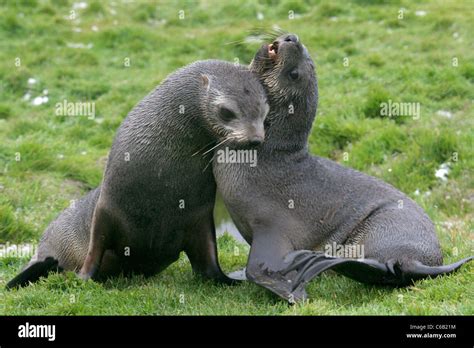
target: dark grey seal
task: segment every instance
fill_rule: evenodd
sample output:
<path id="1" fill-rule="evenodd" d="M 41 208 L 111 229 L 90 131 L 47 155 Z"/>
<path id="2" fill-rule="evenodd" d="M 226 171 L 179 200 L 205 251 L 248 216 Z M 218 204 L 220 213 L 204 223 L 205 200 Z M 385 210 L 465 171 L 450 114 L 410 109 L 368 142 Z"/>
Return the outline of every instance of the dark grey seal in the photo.
<path id="1" fill-rule="evenodd" d="M 185 251 L 189 258 L 194 272 L 207 278 L 226 283 L 232 282 L 221 270 L 218 264 L 213 213 L 216 187 L 210 162 L 215 146 L 220 143 L 259 144 L 264 138 L 263 122 L 268 110 L 264 89 L 257 79 L 247 68 L 216 60 L 195 62 L 172 74 L 134 108 L 120 126 L 110 152 L 102 185 L 68 208 L 47 228 L 41 239 L 37 253 L 23 271 L 6 285 L 10 288 L 27 284 L 55 269 L 80 271 L 83 278 L 99 278 L 120 273 L 140 273 L 148 276 L 158 273 L 179 258 L 180 251 Z"/>
<path id="2" fill-rule="evenodd" d="M 265 121 L 266 140 L 257 147 L 258 165 L 253 167 L 243 164 L 213 162 L 213 168 L 218 188 L 236 226 L 251 246 L 246 272 L 248 279 L 291 301 L 305 299 L 305 284 L 321 272 L 329 268 L 362 282 L 401 286 L 410 284 L 413 280 L 452 272 L 473 257 L 442 267 L 442 255 L 433 224 L 422 208 L 404 194 L 383 181 L 308 153 L 307 141 L 316 112 L 318 95 L 314 64 L 308 52 L 295 35 L 284 34 L 269 45 L 263 45 L 254 58 L 250 67 L 259 77 L 266 90 L 271 109 Z M 364 245 L 365 259 L 352 259 L 344 257 L 332 257 L 321 251 L 332 245 L 353 246 Z"/>

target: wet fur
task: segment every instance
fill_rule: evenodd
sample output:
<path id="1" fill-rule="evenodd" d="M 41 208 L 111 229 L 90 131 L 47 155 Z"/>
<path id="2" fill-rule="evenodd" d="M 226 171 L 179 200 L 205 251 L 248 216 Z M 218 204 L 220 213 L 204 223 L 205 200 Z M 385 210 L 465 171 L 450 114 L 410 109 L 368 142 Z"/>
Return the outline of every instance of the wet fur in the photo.
<path id="1" fill-rule="evenodd" d="M 217 96 L 223 96 L 240 108 L 241 116 L 234 124 L 247 130 L 257 123 L 262 123 L 268 109 L 263 88 L 255 77 L 244 67 L 220 61 L 200 61 L 183 68 L 172 74 L 134 108 L 120 126 L 109 155 L 102 185 L 62 212 L 48 227 L 40 240 L 38 252 L 22 272 L 8 284 L 8 288 L 25 285 L 37 279 L 30 271 L 38 268 L 37 274 L 45 275 L 54 268 L 44 261 L 49 257 L 56 260 L 62 270 L 80 271 L 87 256 L 90 243 L 90 231 L 95 225 L 104 228 L 96 233 L 102 243 L 102 249 L 89 270 L 91 276 L 98 278 L 123 273 L 156 274 L 178 259 L 180 251 L 186 251 L 195 272 L 205 277 L 224 282 L 229 282 L 218 266 L 213 216 L 216 185 L 209 164 L 214 153 L 209 151 L 221 138 L 237 142 L 246 139 L 237 139 L 218 117 L 216 100 Z M 186 209 L 179 209 L 179 202 L 183 198 Z M 184 113 L 180 113 L 180 105 L 185 106 Z M 128 152 L 131 161 L 124 161 Z M 131 256 L 126 255 L 128 249 Z"/>
<path id="2" fill-rule="evenodd" d="M 270 105 L 270 111 L 265 122 L 266 141 L 257 148 L 258 163 L 256 167 L 214 162 L 214 173 L 219 190 L 236 226 L 251 246 L 246 272 L 247 278 L 271 290 L 286 299 L 290 296 L 299 299 L 306 297 L 304 286 L 314 276 L 327 269 L 333 268 L 350 277 L 363 282 L 396 285 L 407 285 L 414 279 L 448 273 L 461 265 L 427 270 L 429 266 L 438 266 L 442 264 L 442 256 L 434 225 L 422 208 L 406 195 L 387 183 L 324 158 L 309 155 L 307 141 L 316 112 L 318 100 L 317 81 L 312 60 L 304 46 L 284 43 L 285 34 L 279 38 L 279 59 L 275 63 L 268 57 L 268 45 L 263 45 L 252 62 L 251 68 L 259 77 L 266 90 Z M 345 260 L 329 258 L 312 252 L 334 242 L 338 244 L 364 244 L 367 263 L 350 262 L 340 266 Z M 284 75 L 294 67 L 298 67 L 302 80 L 292 84 Z M 306 250 L 303 263 L 300 255 L 294 256 L 301 250 Z M 294 107 L 294 114 L 288 114 L 288 107 L 292 103 Z M 297 262 L 299 267 L 290 267 Z M 294 208 L 289 207 L 292 200 Z"/>

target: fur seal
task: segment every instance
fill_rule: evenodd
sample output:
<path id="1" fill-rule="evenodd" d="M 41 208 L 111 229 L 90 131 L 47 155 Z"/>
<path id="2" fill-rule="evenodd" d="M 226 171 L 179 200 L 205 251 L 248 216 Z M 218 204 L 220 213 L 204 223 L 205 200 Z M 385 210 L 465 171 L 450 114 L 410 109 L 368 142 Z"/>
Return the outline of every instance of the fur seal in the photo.
<path id="1" fill-rule="evenodd" d="M 180 251 L 185 251 L 189 258 L 194 272 L 219 282 L 228 283 L 232 281 L 223 273 L 218 265 L 213 214 L 216 187 L 207 153 L 212 156 L 216 143 L 259 144 L 264 138 L 263 121 L 269 109 L 263 87 L 255 76 L 245 67 L 217 60 L 208 60 L 193 63 L 168 76 L 159 86 L 134 107 L 120 126 L 110 152 L 102 184 L 60 215 L 46 230 L 40 242 L 38 252 L 22 272 L 7 284 L 8 288 L 24 285 L 55 269 L 81 271 L 80 276 L 84 278 L 109 276 L 120 272 L 154 275 L 179 258 Z"/>
<path id="2" fill-rule="evenodd" d="M 312 156 L 308 152 L 307 141 L 316 112 L 318 99 L 317 81 L 311 57 L 296 35 L 284 34 L 269 45 L 263 45 L 254 57 L 250 67 L 259 77 L 267 92 L 270 110 L 265 121 L 266 140 L 256 148 L 258 155 L 258 165 L 253 167 L 213 161 L 213 169 L 218 188 L 233 220 L 241 233 L 251 246 L 246 272 L 248 279 L 291 301 L 306 299 L 305 284 L 322 271 L 331 268 L 360 282 L 404 286 L 416 279 L 452 272 L 473 257 L 442 267 L 442 255 L 433 224 L 423 209 L 407 196 L 387 183 L 324 158 Z M 357 260 L 341 257 L 331 257 L 322 252 L 325 246 L 333 244 L 348 246 L 363 244 L 366 258 Z"/>

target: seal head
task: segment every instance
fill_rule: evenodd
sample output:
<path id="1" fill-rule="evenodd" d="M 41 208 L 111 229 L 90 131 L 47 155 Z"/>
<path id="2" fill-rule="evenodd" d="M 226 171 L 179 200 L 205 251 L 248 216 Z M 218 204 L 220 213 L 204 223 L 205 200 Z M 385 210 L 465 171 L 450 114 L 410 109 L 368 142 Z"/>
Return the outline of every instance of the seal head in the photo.
<path id="1" fill-rule="evenodd" d="M 209 129 L 221 144 L 226 143 L 242 146 L 249 145 L 258 145 L 263 142 L 265 135 L 263 124 L 265 118 L 269 110 L 269 107 L 262 87 L 251 71 L 241 69 L 237 74 L 233 68 L 227 75 L 227 79 L 220 79 L 217 84 L 212 75 L 201 75 L 204 92 L 203 100 L 203 116 Z"/>
<path id="2" fill-rule="evenodd" d="M 315 66 L 307 49 L 299 40 L 298 36 L 291 34 L 285 34 L 278 37 L 269 44 L 263 44 L 254 57 L 250 65 L 250 70 L 257 74 L 266 91 L 269 102 L 272 107 L 266 120 L 266 129 L 271 134 L 269 146 L 282 149 L 295 150 L 306 147 L 307 139 L 316 114 L 318 96 Z"/>

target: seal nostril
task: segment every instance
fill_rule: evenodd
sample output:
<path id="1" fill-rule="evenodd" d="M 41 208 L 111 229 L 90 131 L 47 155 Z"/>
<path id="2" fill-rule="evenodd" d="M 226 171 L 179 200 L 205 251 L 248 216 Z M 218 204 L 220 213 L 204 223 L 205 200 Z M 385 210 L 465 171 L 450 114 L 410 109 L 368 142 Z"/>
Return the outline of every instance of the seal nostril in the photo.
<path id="1" fill-rule="evenodd" d="M 291 35 L 293 34 L 289 35 L 283 40 L 287 42 L 292 42 L 297 43 L 298 41 L 298 37 L 295 35 Z"/>
<path id="2" fill-rule="evenodd" d="M 257 146 L 261 144 L 262 143 L 262 139 L 259 137 L 256 137 L 249 139 L 249 145 L 255 147 L 253 146 Z"/>
<path id="3" fill-rule="evenodd" d="M 249 144 L 252 146 L 257 146 L 261 144 L 261 141 L 259 140 L 251 140 Z"/>

